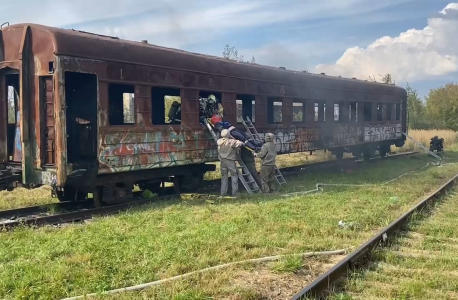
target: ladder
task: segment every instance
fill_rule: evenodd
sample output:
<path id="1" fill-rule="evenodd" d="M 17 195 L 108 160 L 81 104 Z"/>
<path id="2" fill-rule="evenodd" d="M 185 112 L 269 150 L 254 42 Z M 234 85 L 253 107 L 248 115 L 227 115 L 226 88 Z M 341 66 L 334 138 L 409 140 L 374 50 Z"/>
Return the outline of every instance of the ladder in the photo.
<path id="1" fill-rule="evenodd" d="M 258 142 L 263 142 L 260 137 L 250 118 L 247 115 L 246 120 L 242 120 L 244 126 L 247 131 L 252 139 Z M 275 176 L 279 185 L 287 184 L 286 183 L 286 181 L 277 166 L 275 166 Z"/>
<path id="2" fill-rule="evenodd" d="M 257 192 L 261 192 L 261 190 L 256 181 L 243 161 L 239 158 L 236 162 L 237 174 L 239 179 L 249 194 L 253 194 Z M 205 119 L 204 122 L 205 125 L 210 132 L 215 142 L 217 142 L 218 138 L 218 135 L 214 132 L 213 128 L 209 123 L 207 119 Z"/>
<path id="3" fill-rule="evenodd" d="M 402 134 L 411 140 L 417 145 L 421 148 L 426 152 L 433 156 L 434 157 L 439 160 L 442 160 L 442 158 L 434 153 L 435 152 L 430 151 L 428 148 L 418 141 L 414 139 L 410 136 L 403 132 Z"/>

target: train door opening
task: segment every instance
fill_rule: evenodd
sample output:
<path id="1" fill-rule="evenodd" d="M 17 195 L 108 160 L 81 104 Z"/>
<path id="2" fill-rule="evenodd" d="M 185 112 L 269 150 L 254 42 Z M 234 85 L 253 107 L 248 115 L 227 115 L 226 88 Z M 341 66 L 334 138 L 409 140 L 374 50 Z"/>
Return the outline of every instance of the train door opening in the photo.
<path id="1" fill-rule="evenodd" d="M 8 161 L 15 163 L 20 163 L 22 160 L 22 146 L 20 126 L 20 118 L 21 116 L 19 106 L 19 100 L 20 87 L 19 74 L 5 74 L 6 89 L 7 121 L 7 149 Z"/>
<path id="2" fill-rule="evenodd" d="M 65 79 L 66 115 L 67 137 L 67 162 L 84 167 L 97 162 L 97 105 L 98 87 L 97 76 L 93 74 L 89 74 L 70 72 L 65 72 Z"/>

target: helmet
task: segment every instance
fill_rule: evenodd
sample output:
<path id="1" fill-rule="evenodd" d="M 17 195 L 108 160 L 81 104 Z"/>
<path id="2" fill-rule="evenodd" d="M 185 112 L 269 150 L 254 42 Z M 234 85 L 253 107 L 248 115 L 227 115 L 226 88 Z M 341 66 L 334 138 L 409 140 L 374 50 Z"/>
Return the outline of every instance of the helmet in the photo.
<path id="1" fill-rule="evenodd" d="M 210 101 L 211 100 L 215 102 L 216 102 L 216 97 L 212 94 L 208 96 L 208 100 Z"/>
<path id="2" fill-rule="evenodd" d="M 221 131 L 221 136 L 222 138 L 226 138 L 229 137 L 229 131 L 226 129 L 225 129 Z"/>
<path id="3" fill-rule="evenodd" d="M 214 125 L 216 125 L 218 123 L 222 122 L 222 117 L 216 114 L 214 114 L 211 119 L 211 123 Z"/>
<path id="4" fill-rule="evenodd" d="M 274 134 L 271 133 L 267 133 L 265 136 L 265 141 L 268 142 L 272 142 L 274 139 Z"/>

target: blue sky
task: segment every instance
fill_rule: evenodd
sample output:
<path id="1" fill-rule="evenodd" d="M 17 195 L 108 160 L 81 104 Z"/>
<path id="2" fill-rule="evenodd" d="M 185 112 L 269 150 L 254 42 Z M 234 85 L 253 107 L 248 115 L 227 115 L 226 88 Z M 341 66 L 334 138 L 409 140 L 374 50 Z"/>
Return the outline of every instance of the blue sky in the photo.
<path id="1" fill-rule="evenodd" d="M 202 53 L 220 56 L 226 44 L 234 46 L 249 60 L 253 54 L 257 63 L 300 70 L 367 79 L 371 76 L 379 78 L 378 74 L 392 73 L 398 85 L 405 86 L 407 80 L 423 97 L 430 90 L 451 81 L 457 82 L 458 68 L 458 40 L 455 41 L 458 30 L 458 4 L 440 0 L 388 0 L 384 1 L 362 0 L 255 0 L 248 1 L 196 0 L 81 0 L 77 1 L 55 0 L 1 0 L 0 21 L 39 23 L 46 25 L 96 32 L 133 40 L 147 39 L 150 43 Z"/>

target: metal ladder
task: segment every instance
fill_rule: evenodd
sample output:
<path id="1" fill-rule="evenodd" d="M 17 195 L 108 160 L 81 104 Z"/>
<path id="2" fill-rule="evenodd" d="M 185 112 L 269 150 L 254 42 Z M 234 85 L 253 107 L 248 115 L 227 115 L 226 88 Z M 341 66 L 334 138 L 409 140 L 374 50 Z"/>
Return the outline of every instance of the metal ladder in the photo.
<path id="1" fill-rule="evenodd" d="M 257 141 L 262 143 L 263 142 L 260 137 L 250 118 L 247 115 L 246 120 L 242 120 L 242 122 L 245 128 L 253 140 Z M 277 166 L 275 166 L 275 176 L 279 185 L 286 184 L 286 181 Z"/>
<path id="2" fill-rule="evenodd" d="M 442 159 L 441 157 L 437 155 L 433 152 L 428 149 L 428 148 L 418 141 L 417 141 L 410 136 L 403 132 L 402 134 L 411 140 L 417 145 L 421 148 L 426 152 L 428 153 L 437 159 L 441 161 Z"/>
<path id="3" fill-rule="evenodd" d="M 253 194 L 257 192 L 262 192 L 256 181 L 246 166 L 244 162 L 240 159 L 239 158 L 236 162 L 237 174 L 239 179 L 249 194 Z M 218 139 L 218 135 L 214 132 L 213 128 L 209 123 L 207 119 L 205 119 L 204 122 L 205 125 L 210 132 L 216 143 Z"/>

